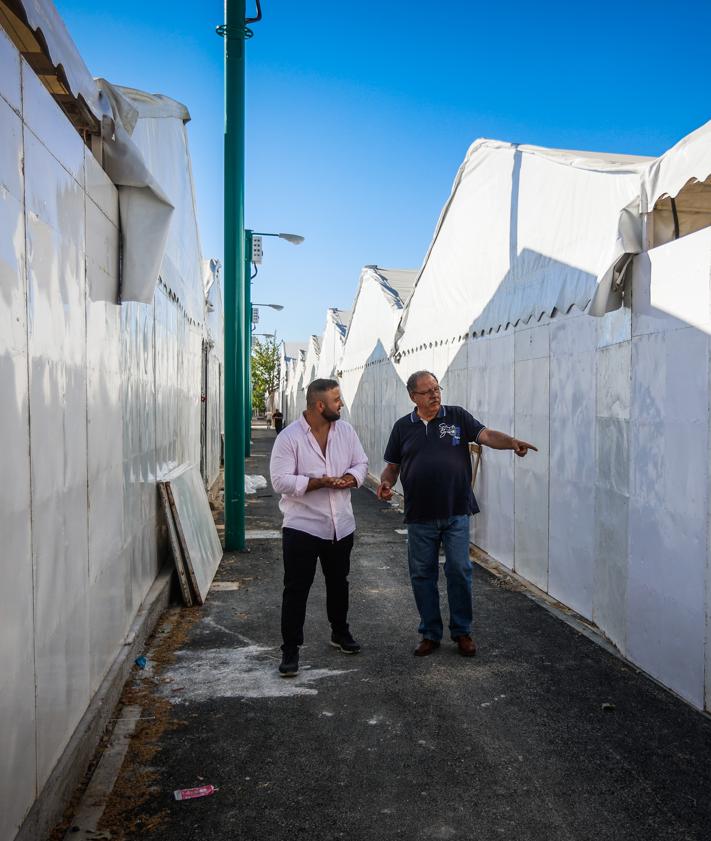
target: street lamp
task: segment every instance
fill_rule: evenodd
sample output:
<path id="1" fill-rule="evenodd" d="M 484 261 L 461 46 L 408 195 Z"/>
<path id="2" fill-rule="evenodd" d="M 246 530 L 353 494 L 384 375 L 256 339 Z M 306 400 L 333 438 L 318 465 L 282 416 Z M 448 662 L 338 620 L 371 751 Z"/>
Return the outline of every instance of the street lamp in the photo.
<path id="1" fill-rule="evenodd" d="M 244 254 L 245 276 L 246 280 L 244 288 L 244 351 L 246 359 L 250 360 L 251 354 L 252 305 L 251 300 L 251 265 L 261 263 L 262 254 L 261 237 L 274 237 L 282 239 L 294 245 L 299 245 L 304 241 L 304 237 L 298 234 L 290 233 L 257 232 L 250 229 L 244 229 Z M 247 374 L 244 384 L 244 410 L 245 456 L 251 456 L 251 426 L 252 404 L 251 367 L 248 363 Z"/>
<path id="2" fill-rule="evenodd" d="M 277 311 L 280 311 L 284 309 L 284 305 L 274 304 L 266 304 L 252 303 L 252 307 L 251 330 L 254 331 L 259 320 L 259 307 L 271 308 Z"/>
<path id="3" fill-rule="evenodd" d="M 298 245 L 304 242 L 304 237 L 300 235 L 291 233 L 274 233 L 252 232 L 252 236 L 269 236 L 281 238 L 295 245 Z"/>

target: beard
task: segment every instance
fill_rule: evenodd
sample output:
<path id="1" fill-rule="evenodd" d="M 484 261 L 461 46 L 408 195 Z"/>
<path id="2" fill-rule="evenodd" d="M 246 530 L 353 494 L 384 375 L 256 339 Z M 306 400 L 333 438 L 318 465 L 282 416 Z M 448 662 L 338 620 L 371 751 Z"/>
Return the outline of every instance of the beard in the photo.
<path id="1" fill-rule="evenodd" d="M 340 412 L 334 412 L 324 407 L 323 414 L 323 418 L 328 421 L 331 422 L 337 421 L 340 417 Z"/>

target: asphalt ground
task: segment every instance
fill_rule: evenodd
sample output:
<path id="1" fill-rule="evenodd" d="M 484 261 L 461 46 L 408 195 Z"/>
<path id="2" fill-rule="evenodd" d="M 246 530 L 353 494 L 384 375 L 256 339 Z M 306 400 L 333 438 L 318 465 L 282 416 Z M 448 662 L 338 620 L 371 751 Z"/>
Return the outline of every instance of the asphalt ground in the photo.
<path id="1" fill-rule="evenodd" d="M 319 570 L 310 596 L 300 674 L 291 680 L 277 676 L 280 654 L 281 540 L 250 539 L 248 553 L 226 553 L 205 607 L 169 610 L 147 650 L 147 670 L 136 669 L 122 702 L 140 706 L 142 716 L 101 824 L 115 838 L 150 838 L 156 841 L 251 841 L 419 839 L 589 841 L 707 841 L 711 836 L 711 721 L 518 591 L 508 589 L 479 566 L 474 573 L 476 658 L 462 658 L 449 640 L 430 658 L 414 658 L 418 620 L 407 574 L 402 515 L 364 488 L 352 494 L 358 526 L 351 571 L 351 629 L 363 646 L 362 654 L 349 657 L 330 647 L 323 578 Z M 278 500 L 269 487 L 248 498 L 248 530 L 279 529 Z M 273 433 L 256 429 L 248 473 L 266 476 Z M 207 784 L 219 787 L 211 797 L 174 802 L 173 790 Z"/>

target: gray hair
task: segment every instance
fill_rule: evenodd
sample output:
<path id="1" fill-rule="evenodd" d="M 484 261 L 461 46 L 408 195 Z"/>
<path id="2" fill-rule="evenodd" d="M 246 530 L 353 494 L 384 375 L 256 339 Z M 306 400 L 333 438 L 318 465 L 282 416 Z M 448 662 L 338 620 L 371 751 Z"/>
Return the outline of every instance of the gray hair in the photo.
<path id="1" fill-rule="evenodd" d="M 420 378 L 426 376 L 431 376 L 438 383 L 438 379 L 432 372 L 425 370 L 419 370 L 410 375 L 407 381 L 406 386 L 409 394 L 412 395 L 415 391 Z"/>

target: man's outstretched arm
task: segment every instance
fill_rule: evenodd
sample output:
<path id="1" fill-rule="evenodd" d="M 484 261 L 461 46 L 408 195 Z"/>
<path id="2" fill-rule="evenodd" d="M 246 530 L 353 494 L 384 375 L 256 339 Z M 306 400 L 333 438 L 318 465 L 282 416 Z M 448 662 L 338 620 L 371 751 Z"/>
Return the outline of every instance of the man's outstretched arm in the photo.
<path id="1" fill-rule="evenodd" d="M 478 443 L 494 449 L 505 450 L 509 449 L 514 451 L 517 456 L 522 457 L 526 455 L 529 449 L 538 452 L 537 447 L 531 444 L 512 437 L 505 433 L 493 429 L 485 428 L 480 433 L 478 439 Z"/>

